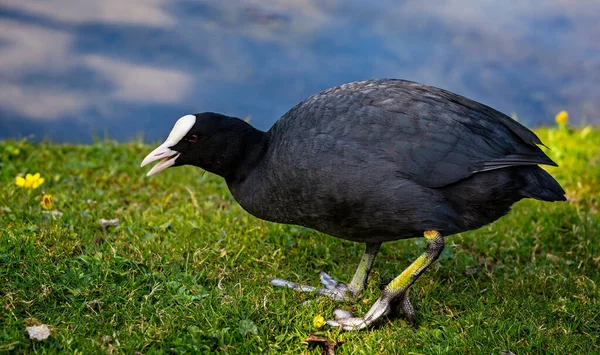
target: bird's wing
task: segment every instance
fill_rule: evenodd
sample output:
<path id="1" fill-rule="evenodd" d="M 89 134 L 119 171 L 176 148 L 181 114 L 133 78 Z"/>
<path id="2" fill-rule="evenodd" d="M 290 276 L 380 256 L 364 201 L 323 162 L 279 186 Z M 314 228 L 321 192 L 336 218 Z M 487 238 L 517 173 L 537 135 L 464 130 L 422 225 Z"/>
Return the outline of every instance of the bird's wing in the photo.
<path id="1" fill-rule="evenodd" d="M 355 146 L 359 145 L 374 156 L 392 160 L 398 167 L 398 174 L 407 177 L 423 186 L 439 187 L 448 185 L 470 176 L 475 173 L 514 166 L 539 164 L 556 165 L 538 146 L 541 142 L 535 134 L 509 117 L 487 106 L 443 90 L 410 82 L 395 80 L 373 81 L 361 89 L 331 91 L 330 95 L 336 96 L 337 105 L 322 106 L 325 117 L 335 121 L 344 120 L 347 128 L 335 135 L 341 142 Z"/>

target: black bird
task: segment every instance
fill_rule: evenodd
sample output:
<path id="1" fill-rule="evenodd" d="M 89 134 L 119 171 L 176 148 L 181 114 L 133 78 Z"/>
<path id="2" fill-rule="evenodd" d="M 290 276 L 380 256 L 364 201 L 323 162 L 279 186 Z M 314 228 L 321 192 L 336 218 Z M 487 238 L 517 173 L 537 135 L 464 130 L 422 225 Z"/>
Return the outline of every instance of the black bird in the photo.
<path id="1" fill-rule="evenodd" d="M 356 82 L 334 87 L 313 95 L 290 110 L 266 132 L 260 131 L 240 119 L 210 112 L 184 116 L 178 120 L 166 141 L 143 160 L 142 165 L 161 159 L 147 174 L 151 175 L 171 166 L 194 165 L 223 177 L 236 200 L 250 214 L 268 221 L 305 226 L 339 238 L 366 243 L 366 249 L 351 283 L 346 285 L 321 272 L 324 289 L 305 286 L 279 279 L 271 279 L 273 284 L 330 296 L 336 300 L 354 298 L 361 294 L 381 243 L 388 241 L 424 236 L 428 243 L 426 251 L 401 274 L 387 285 L 379 298 L 364 317 L 354 317 L 348 312 L 337 310 L 328 324 L 347 330 L 362 329 L 386 314 L 396 305 L 400 306 L 412 324 L 414 312 L 407 294 L 408 288 L 439 256 L 444 247 L 444 236 L 478 228 L 494 221 L 507 213 L 512 204 L 524 198 L 552 201 L 565 201 L 564 191 L 554 178 L 537 164 L 557 165 L 537 146 L 543 144 L 535 134 L 509 117 L 487 106 L 444 90 L 404 80 L 381 79 Z"/>

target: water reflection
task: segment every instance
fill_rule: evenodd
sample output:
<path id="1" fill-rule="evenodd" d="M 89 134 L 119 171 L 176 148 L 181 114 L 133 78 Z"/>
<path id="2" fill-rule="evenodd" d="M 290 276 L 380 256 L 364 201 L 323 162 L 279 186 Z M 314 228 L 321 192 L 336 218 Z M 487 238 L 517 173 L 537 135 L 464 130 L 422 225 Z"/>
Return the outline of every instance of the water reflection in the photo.
<path id="1" fill-rule="evenodd" d="M 448 89 L 483 102 L 509 114 L 516 112 L 520 120 L 530 125 L 548 124 L 559 110 L 568 109 L 574 121 L 600 122 L 600 40 L 600 28 L 595 14 L 600 13 L 600 1 L 575 2 L 556 0 L 510 3 L 498 0 L 475 2 L 464 0 L 425 2 L 387 0 L 378 2 L 319 0 L 217 1 L 119 0 L 85 1 L 63 0 L 3 0 L 0 6 L 0 137 L 13 137 L 31 134 L 60 141 L 88 142 L 94 134 L 123 140 L 130 139 L 143 130 L 146 140 L 162 139 L 176 118 L 189 112 L 216 111 L 241 117 L 252 116 L 252 124 L 265 130 L 281 115 L 298 102 L 321 89 L 346 82 L 369 78 L 392 77 L 413 80 Z"/>

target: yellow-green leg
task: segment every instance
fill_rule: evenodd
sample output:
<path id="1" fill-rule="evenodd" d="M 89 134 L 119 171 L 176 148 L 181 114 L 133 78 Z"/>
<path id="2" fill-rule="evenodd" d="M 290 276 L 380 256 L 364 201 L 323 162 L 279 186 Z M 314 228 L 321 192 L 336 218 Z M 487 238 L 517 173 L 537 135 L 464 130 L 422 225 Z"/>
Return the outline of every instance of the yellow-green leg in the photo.
<path id="1" fill-rule="evenodd" d="M 352 297 L 356 299 L 356 298 L 360 297 L 365 287 L 376 256 L 380 248 L 381 243 L 367 243 L 365 252 L 363 255 L 352 280 L 350 284 L 348 285 L 348 289 L 352 295 Z"/>
<path id="2" fill-rule="evenodd" d="M 393 305 L 399 301 L 401 306 L 410 322 L 414 322 L 414 311 L 408 299 L 407 292 L 409 288 L 418 278 L 439 256 L 444 248 L 444 240 L 440 233 L 436 231 L 428 231 L 423 234 L 427 241 L 427 247 L 424 253 L 420 256 L 406 269 L 386 286 L 380 297 L 371 308 L 364 317 L 354 317 L 348 312 L 337 310 L 334 314 L 337 320 L 328 320 L 327 323 L 331 326 L 336 326 L 340 327 L 344 330 L 359 330 L 366 327 L 391 311 Z"/>

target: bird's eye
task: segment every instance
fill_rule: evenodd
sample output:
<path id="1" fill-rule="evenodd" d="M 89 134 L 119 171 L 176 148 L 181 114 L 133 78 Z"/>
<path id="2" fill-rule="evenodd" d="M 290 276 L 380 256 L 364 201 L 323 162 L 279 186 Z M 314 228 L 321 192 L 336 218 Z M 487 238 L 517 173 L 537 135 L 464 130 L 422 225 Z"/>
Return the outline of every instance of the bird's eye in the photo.
<path id="1" fill-rule="evenodd" d="M 197 135 L 193 135 L 191 136 L 187 139 L 187 140 L 193 143 L 194 141 L 195 143 L 198 139 L 198 136 Z"/>

